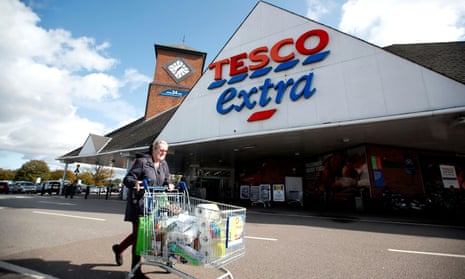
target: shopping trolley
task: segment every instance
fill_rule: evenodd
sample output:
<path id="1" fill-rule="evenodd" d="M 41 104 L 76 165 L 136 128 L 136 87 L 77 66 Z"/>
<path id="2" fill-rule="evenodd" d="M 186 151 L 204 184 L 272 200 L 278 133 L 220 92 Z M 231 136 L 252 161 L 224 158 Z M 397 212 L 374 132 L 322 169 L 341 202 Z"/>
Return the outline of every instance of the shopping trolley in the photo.
<path id="1" fill-rule="evenodd" d="M 222 275 L 217 278 L 233 278 L 232 273 L 224 266 L 236 260 L 245 255 L 244 235 L 246 216 L 246 209 L 242 207 L 190 197 L 187 190 L 171 192 L 165 191 L 159 187 L 146 189 L 144 196 L 144 216 L 140 218 L 138 238 L 136 244 L 142 261 L 129 272 L 128 278 L 132 277 L 141 264 L 151 265 L 160 267 L 182 278 L 196 278 L 174 267 L 178 264 L 187 264 L 207 268 L 215 268 L 221 271 Z"/>

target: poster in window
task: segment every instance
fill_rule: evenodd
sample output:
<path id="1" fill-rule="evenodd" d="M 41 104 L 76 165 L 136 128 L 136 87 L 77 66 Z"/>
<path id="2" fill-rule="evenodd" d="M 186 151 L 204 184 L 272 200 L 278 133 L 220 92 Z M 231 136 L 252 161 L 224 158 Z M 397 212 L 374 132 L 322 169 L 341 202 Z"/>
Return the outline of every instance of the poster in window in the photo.
<path id="1" fill-rule="evenodd" d="M 246 200 L 250 199 L 250 189 L 249 185 L 241 185 L 240 188 L 240 199 L 242 199 Z"/>
<path id="2" fill-rule="evenodd" d="M 250 200 L 253 201 L 259 201 L 260 199 L 260 186 L 251 186 L 250 189 Z"/>
<path id="3" fill-rule="evenodd" d="M 443 184 L 444 188 L 449 188 L 447 189 L 454 188 L 459 188 L 459 184 L 457 178 L 457 176 L 454 165 L 441 165 L 439 166 L 440 170 Z"/>
<path id="4" fill-rule="evenodd" d="M 285 200 L 284 188 L 284 184 L 273 184 L 273 201 L 284 202 Z"/>
<path id="5" fill-rule="evenodd" d="M 270 201 L 271 201 L 271 185 L 269 184 L 264 184 L 260 185 L 260 200 L 265 202 Z"/>
<path id="6" fill-rule="evenodd" d="M 374 185 L 378 187 L 383 186 L 385 186 L 384 177 L 383 171 L 381 170 L 373 170 L 373 175 Z"/>

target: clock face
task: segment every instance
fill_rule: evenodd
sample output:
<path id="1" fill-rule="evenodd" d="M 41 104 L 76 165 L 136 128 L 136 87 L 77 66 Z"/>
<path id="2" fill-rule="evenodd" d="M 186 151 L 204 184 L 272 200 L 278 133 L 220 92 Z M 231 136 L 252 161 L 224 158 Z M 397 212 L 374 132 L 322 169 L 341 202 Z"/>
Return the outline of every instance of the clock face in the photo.
<path id="1" fill-rule="evenodd" d="M 192 73 L 192 68 L 181 58 L 177 58 L 167 63 L 164 67 L 165 69 L 176 82 L 178 82 L 182 80 L 188 76 Z"/>

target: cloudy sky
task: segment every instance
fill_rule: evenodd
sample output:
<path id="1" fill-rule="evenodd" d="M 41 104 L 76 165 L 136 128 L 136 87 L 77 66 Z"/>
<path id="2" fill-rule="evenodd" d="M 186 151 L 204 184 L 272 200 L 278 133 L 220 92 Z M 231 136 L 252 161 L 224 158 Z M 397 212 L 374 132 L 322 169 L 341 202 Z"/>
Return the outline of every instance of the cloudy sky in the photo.
<path id="1" fill-rule="evenodd" d="M 144 115 L 148 84 L 153 76 L 155 62 L 153 44 L 183 44 L 207 53 L 207 65 L 212 60 L 256 4 L 255 0 L 232 1 L 228 0 L 140 0 L 136 1 L 116 0 L 86 0 L 74 1 L 52 0 L 0 0 L 0 168 L 15 170 L 31 159 L 45 160 L 52 170 L 64 168 L 55 158 L 81 146 L 90 133 L 103 135 Z M 268 0 L 274 5 L 340 30 L 379 46 L 404 43 L 459 41 L 465 40 L 465 1 L 453 0 L 293 0 Z"/>

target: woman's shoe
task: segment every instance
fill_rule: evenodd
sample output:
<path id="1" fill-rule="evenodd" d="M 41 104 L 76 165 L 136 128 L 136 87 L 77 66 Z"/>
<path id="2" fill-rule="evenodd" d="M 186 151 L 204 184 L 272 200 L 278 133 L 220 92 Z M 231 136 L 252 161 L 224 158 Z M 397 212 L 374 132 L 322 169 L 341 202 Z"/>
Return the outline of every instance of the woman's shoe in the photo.
<path id="1" fill-rule="evenodd" d="M 148 277 L 143 273 L 139 270 L 137 271 L 136 271 L 134 275 L 131 279 L 151 279 Z"/>
<path id="2" fill-rule="evenodd" d="M 118 250 L 118 246 L 120 245 L 116 244 L 112 246 L 112 249 L 115 255 L 115 261 L 118 266 L 121 266 L 123 263 L 123 258 L 120 254 Z"/>

